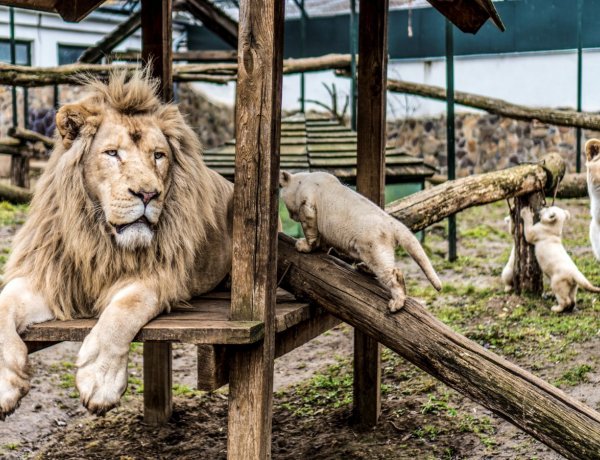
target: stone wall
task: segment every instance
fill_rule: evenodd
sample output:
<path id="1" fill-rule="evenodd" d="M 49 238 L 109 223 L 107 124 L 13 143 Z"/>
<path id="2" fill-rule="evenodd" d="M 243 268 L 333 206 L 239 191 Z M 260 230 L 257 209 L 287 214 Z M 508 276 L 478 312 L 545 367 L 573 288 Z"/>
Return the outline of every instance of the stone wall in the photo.
<path id="1" fill-rule="evenodd" d="M 519 121 L 488 114 L 470 113 L 458 113 L 456 117 L 456 155 L 457 177 L 464 177 L 475 173 L 490 172 L 526 162 L 530 162 L 549 152 L 556 151 L 567 161 L 569 172 L 575 171 L 576 129 L 549 125 L 535 121 L 531 122 Z M 388 123 L 388 141 L 403 148 L 410 154 L 422 157 L 428 162 L 438 167 L 441 174 L 447 174 L 446 136 L 446 118 L 442 117 L 432 118 L 395 120 Z M 582 138 L 582 149 L 585 140 L 591 137 L 600 137 L 600 133 L 584 130 Z"/>
<path id="2" fill-rule="evenodd" d="M 177 85 L 178 92 L 176 99 L 188 122 L 197 133 L 206 148 L 210 148 L 221 144 L 233 137 L 233 112 L 231 108 L 212 103 L 201 93 L 186 84 Z M 44 87 L 42 88 L 32 88 L 28 90 L 29 127 L 50 137 L 54 135 L 54 87 Z M 8 130 L 12 125 L 12 95 L 10 87 L 0 87 L 0 137 L 6 137 Z M 82 87 L 60 85 L 58 91 L 60 104 L 68 103 L 80 98 L 82 91 Z M 23 100 L 23 88 L 18 88 L 17 93 L 17 102 L 19 121 L 19 125 L 23 126 L 24 113 Z"/>

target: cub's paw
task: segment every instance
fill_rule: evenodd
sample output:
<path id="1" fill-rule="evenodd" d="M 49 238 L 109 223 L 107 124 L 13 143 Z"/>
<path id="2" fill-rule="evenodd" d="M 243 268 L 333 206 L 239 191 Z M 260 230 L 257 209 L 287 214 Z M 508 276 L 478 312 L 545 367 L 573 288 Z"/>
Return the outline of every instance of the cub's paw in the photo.
<path id="1" fill-rule="evenodd" d="M 522 207 L 520 214 L 521 218 L 525 219 L 526 218 L 529 216 L 532 216 L 532 212 L 530 208 L 528 207 L 524 207 L 523 209 Z"/>
<path id="2" fill-rule="evenodd" d="M 569 313 L 573 311 L 575 307 L 574 303 L 573 305 L 569 305 L 563 306 L 559 305 L 555 305 L 551 307 L 551 311 L 557 313 Z"/>
<path id="3" fill-rule="evenodd" d="M 77 362 L 78 370 L 76 376 L 76 385 L 80 394 L 80 400 L 90 413 L 101 416 L 113 408 L 119 405 L 120 399 L 127 387 L 127 370 L 128 350 L 119 350 L 113 344 L 100 341 L 92 331 L 84 341 L 80 350 Z"/>
<path id="4" fill-rule="evenodd" d="M 309 253 L 312 251 L 312 248 L 305 238 L 302 238 L 297 240 L 295 246 L 298 252 Z"/>
<path id="5" fill-rule="evenodd" d="M 406 297 L 402 296 L 403 297 L 395 297 L 390 300 L 388 305 L 390 312 L 394 313 L 402 309 L 403 308 L 405 303 Z"/>
<path id="6" fill-rule="evenodd" d="M 30 388 L 29 377 L 27 370 L 27 347 L 17 336 L 15 340 L 7 341 L 0 343 L 1 352 L 0 357 L 0 420 L 4 420 L 6 416 L 10 415 L 19 407 L 21 399 L 28 393 Z"/>

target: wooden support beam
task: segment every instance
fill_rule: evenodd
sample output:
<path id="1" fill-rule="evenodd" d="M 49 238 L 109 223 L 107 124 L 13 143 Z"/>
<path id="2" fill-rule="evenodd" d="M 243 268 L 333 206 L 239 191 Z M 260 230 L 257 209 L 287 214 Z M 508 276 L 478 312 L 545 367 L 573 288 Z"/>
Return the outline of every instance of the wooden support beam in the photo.
<path id="1" fill-rule="evenodd" d="M 270 459 L 273 371 L 275 340 L 274 308 L 277 279 L 275 263 L 277 251 L 279 152 L 282 86 L 284 2 L 268 0 L 241 0 L 239 12 L 238 77 L 236 101 L 236 157 L 234 199 L 232 288 L 231 318 L 235 320 L 263 320 L 265 324 L 265 337 L 263 342 L 253 347 L 237 349 L 230 361 L 228 459 Z"/>
<path id="2" fill-rule="evenodd" d="M 337 317 L 372 336 L 406 359 L 457 391 L 489 409 L 569 459 L 586 460 L 597 459 L 600 451 L 600 414 L 553 386 L 458 334 L 435 318 L 416 300 L 408 298 L 402 311 L 391 315 L 388 310 L 389 291 L 371 278 L 359 273 L 343 262 L 324 253 L 302 254 L 295 250 L 293 239 L 280 233 L 278 252 L 278 273 L 285 289 L 326 309 Z"/>
<path id="3" fill-rule="evenodd" d="M 206 28 L 214 33 L 234 48 L 238 46 L 238 23 L 231 18 L 213 3 L 207 0 L 184 0 L 181 4 L 182 8 L 186 9 L 195 17 L 201 21 Z"/>
<path id="4" fill-rule="evenodd" d="M 160 95 L 163 101 L 167 102 L 171 101 L 173 94 L 172 63 L 171 56 L 172 31 L 171 0 L 141 0 L 142 55 L 143 61 L 146 65 L 152 62 L 152 75 L 160 80 Z M 144 343 L 143 355 L 144 361 L 144 422 L 154 425 L 166 423 L 172 414 L 172 348 L 170 343 L 154 342 Z"/>
<path id="5" fill-rule="evenodd" d="M 358 98 L 357 141 L 357 190 L 379 206 L 384 206 L 386 130 L 387 31 L 388 0 L 361 0 L 359 17 Z M 365 429 L 372 427 L 377 423 L 381 408 L 381 366 L 380 345 L 376 340 L 357 329 L 354 335 L 354 401 L 353 410 L 354 420 L 360 428 Z"/>
<path id="6" fill-rule="evenodd" d="M 85 50 L 78 59 L 78 62 L 83 63 L 95 63 L 112 51 L 113 49 L 130 36 L 141 26 L 141 11 L 137 11 L 110 33 L 106 35 L 95 45 Z"/>
<path id="7" fill-rule="evenodd" d="M 30 87 L 63 84 L 81 85 L 81 76 L 90 75 L 100 78 L 107 78 L 109 72 L 117 70 L 134 70 L 139 67 L 135 64 L 121 64 L 115 65 L 78 63 L 53 67 L 32 67 L 0 63 L 0 84 Z M 236 80 L 237 64 L 230 62 L 218 62 L 209 64 L 180 64 L 173 67 L 173 81 L 204 81 L 218 83 L 225 83 Z M 288 59 L 284 61 L 284 73 L 312 72 L 330 69 L 345 69 L 349 65 L 350 59 L 349 55 L 331 54 L 319 57 L 298 59 Z"/>
<path id="8" fill-rule="evenodd" d="M 388 204 L 385 211 L 400 220 L 414 232 L 419 231 L 460 211 L 476 205 L 481 205 L 513 197 L 527 195 L 539 190 L 544 190 L 549 194 L 563 177 L 566 167 L 564 161 L 558 153 L 552 153 L 541 158 L 537 164 L 522 165 L 496 172 L 481 174 L 446 182 L 441 185 L 419 192 Z"/>
<path id="9" fill-rule="evenodd" d="M 29 169 L 29 161 L 30 159 L 28 155 L 17 154 L 15 155 L 11 155 L 11 185 L 17 187 L 27 189 L 30 187 Z"/>
<path id="10" fill-rule="evenodd" d="M 28 204 L 31 200 L 32 196 L 32 192 L 27 189 L 11 185 L 0 183 L 0 200 L 4 201 L 8 201 L 14 204 Z"/>

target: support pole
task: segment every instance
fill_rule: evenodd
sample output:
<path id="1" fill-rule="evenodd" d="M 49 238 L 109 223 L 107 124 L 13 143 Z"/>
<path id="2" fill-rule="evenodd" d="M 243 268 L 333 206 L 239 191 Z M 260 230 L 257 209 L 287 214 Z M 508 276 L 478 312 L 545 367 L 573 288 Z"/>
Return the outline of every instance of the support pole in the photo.
<path id="1" fill-rule="evenodd" d="M 263 341 L 251 346 L 231 349 L 229 380 L 228 459 L 270 459 L 271 439 L 273 374 L 275 339 L 275 318 L 278 209 L 278 188 L 283 52 L 284 2 L 269 0 L 241 0 L 239 9 L 238 78 L 236 101 L 236 157 L 234 194 L 232 287 L 231 320 L 264 320 L 265 335 Z"/>
<path id="2" fill-rule="evenodd" d="M 582 18 L 583 0 L 577 0 L 577 111 L 582 112 Z M 576 127 L 576 172 L 581 172 L 581 161 L 582 157 L 581 146 L 581 141 L 582 131 L 580 127 Z"/>
<path id="3" fill-rule="evenodd" d="M 351 114 L 351 129 L 356 131 L 357 127 L 356 94 L 357 90 L 357 64 L 356 60 L 357 48 L 357 23 L 356 4 L 356 0 L 350 0 L 350 43 L 351 65 L 351 90 L 350 94 Z"/>
<path id="4" fill-rule="evenodd" d="M 307 16 L 304 7 L 304 0 L 300 0 L 300 8 L 301 12 L 300 25 L 300 41 L 301 39 L 300 48 L 301 58 L 304 58 L 306 53 L 305 40 L 306 42 L 306 22 Z M 305 111 L 305 74 L 303 71 L 300 75 L 300 82 L 301 104 L 301 111 L 304 115 Z"/>
<path id="5" fill-rule="evenodd" d="M 152 75 L 160 81 L 159 89 L 162 100 L 168 103 L 172 98 L 173 90 L 171 50 L 172 37 L 171 0 L 142 0 L 141 11 L 142 45 L 142 59 L 145 65 L 152 62 Z M 143 359 L 144 375 L 144 421 L 151 425 L 159 425 L 167 422 L 172 414 L 172 350 L 170 343 L 156 342 L 145 342 L 144 347 Z"/>
<path id="6" fill-rule="evenodd" d="M 384 205 L 386 129 L 387 31 L 388 0 L 361 0 L 359 22 L 358 99 L 357 142 L 357 190 L 380 207 Z M 380 415 L 381 401 L 380 387 L 381 379 L 380 346 L 376 340 L 359 330 L 355 330 L 354 345 L 354 418 L 359 428 L 366 429 L 375 425 Z"/>
<path id="7" fill-rule="evenodd" d="M 454 181 L 456 172 L 455 131 L 454 91 L 454 48 L 453 25 L 448 19 L 445 20 L 446 54 L 446 82 L 447 124 L 446 128 L 447 134 L 447 157 L 448 179 Z M 456 215 L 451 215 L 448 220 L 448 257 L 451 262 L 457 260 L 457 242 L 456 219 Z"/>

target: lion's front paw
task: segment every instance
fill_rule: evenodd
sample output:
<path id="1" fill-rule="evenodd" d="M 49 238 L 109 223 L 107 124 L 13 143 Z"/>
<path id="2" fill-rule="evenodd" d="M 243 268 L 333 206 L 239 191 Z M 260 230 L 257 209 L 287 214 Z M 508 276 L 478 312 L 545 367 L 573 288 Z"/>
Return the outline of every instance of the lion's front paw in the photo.
<path id="1" fill-rule="evenodd" d="M 117 350 L 113 344 L 101 342 L 92 332 L 84 341 L 80 350 L 77 363 L 78 369 L 76 377 L 76 383 L 80 396 L 80 400 L 90 413 L 97 415 L 102 415 L 118 405 L 121 397 L 127 388 L 127 368 L 128 350 Z"/>
<path id="2" fill-rule="evenodd" d="M 313 250 L 311 246 L 305 238 L 302 238 L 297 240 L 295 246 L 298 252 L 309 253 Z"/>
<path id="3" fill-rule="evenodd" d="M 29 392 L 30 387 L 29 380 L 29 376 L 27 372 L 27 346 L 16 336 L 15 340 L 7 341 L 0 344 L 2 351 L 0 358 L 0 420 L 4 420 L 6 416 L 12 414 L 18 407 L 22 398 Z"/>
<path id="4" fill-rule="evenodd" d="M 402 309 L 404 306 L 406 298 L 405 296 L 398 296 L 394 297 L 390 300 L 388 305 L 390 312 L 394 313 Z"/>

